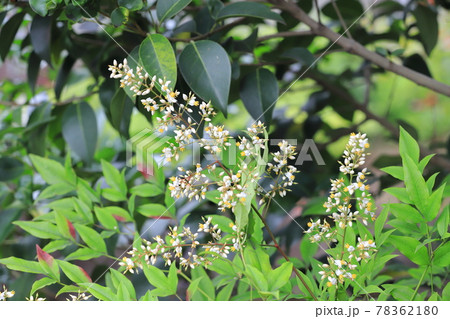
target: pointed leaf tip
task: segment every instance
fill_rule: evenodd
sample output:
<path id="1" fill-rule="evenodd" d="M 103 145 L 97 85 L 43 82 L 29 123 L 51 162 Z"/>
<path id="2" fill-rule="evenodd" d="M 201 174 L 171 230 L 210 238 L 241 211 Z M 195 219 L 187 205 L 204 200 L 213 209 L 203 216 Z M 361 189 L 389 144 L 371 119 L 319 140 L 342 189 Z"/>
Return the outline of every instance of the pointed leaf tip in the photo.
<path id="1" fill-rule="evenodd" d="M 51 267 L 52 267 L 54 259 L 51 255 L 41 249 L 39 245 L 36 244 L 36 247 L 37 257 L 39 261 L 43 261 L 44 262 Z"/>
<path id="2" fill-rule="evenodd" d="M 75 241 L 76 239 L 76 232 L 74 227 L 72 223 L 67 219 L 67 221 L 66 219 L 69 230 L 70 234 L 74 239 Z"/>

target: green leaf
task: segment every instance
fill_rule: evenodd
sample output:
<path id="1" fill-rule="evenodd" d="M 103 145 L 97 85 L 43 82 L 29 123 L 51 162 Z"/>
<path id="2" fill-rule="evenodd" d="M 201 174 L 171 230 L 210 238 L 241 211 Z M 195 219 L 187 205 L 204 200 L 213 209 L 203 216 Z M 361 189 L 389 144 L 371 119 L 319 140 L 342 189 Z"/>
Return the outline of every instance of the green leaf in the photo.
<path id="1" fill-rule="evenodd" d="M 436 223 L 436 226 L 439 234 L 442 238 L 447 234 L 449 225 L 449 213 L 450 215 L 449 205 L 447 205 L 442 212 L 439 217 Z"/>
<path id="2" fill-rule="evenodd" d="M 120 283 L 121 284 L 123 285 L 126 290 L 127 290 L 128 294 L 132 300 L 136 300 L 136 293 L 133 285 L 131 281 L 123 274 L 116 270 L 112 268 L 110 270 L 112 280 L 115 286 L 118 287 Z"/>
<path id="3" fill-rule="evenodd" d="M 212 281 L 209 277 L 204 268 L 200 266 L 198 266 L 191 270 L 192 277 L 193 281 L 199 278 L 201 279 L 198 285 L 198 289 L 199 291 L 194 295 L 192 295 L 192 300 L 214 300 L 215 298 L 215 289 L 214 285 Z"/>
<path id="4" fill-rule="evenodd" d="M 422 175 L 425 168 L 428 164 L 432 157 L 434 157 L 434 154 L 430 154 L 420 160 L 418 167 Z"/>
<path id="5" fill-rule="evenodd" d="M 176 288 L 175 292 L 170 285 L 168 279 L 161 270 L 151 265 L 145 265 L 143 269 L 146 277 L 149 283 L 158 288 L 152 291 L 152 295 L 156 296 L 160 296 L 162 297 L 172 295 L 176 293 Z"/>
<path id="6" fill-rule="evenodd" d="M 450 281 L 449 284 L 448 282 L 442 292 L 442 300 L 445 301 L 450 301 Z"/>
<path id="7" fill-rule="evenodd" d="M 426 183 L 429 193 L 432 193 L 433 189 L 435 184 L 436 178 L 439 174 L 439 172 L 437 172 L 435 173 L 427 179 Z"/>
<path id="8" fill-rule="evenodd" d="M 117 221 L 112 215 L 112 211 L 107 207 L 103 208 L 99 207 L 95 207 L 94 210 L 98 220 L 106 229 L 109 229 L 118 231 L 118 225 Z"/>
<path id="9" fill-rule="evenodd" d="M 19 160 L 15 158 L 11 157 L 6 157 L 6 156 L 0 158 L 0 182 L 2 182 L 12 180 L 22 175 L 22 174 L 24 170 L 24 164 Z"/>
<path id="10" fill-rule="evenodd" d="M 95 283 L 79 283 L 80 286 L 88 290 L 90 294 L 91 294 L 95 297 L 100 300 L 107 301 L 116 301 L 117 299 L 116 297 L 110 288 L 104 287 Z"/>
<path id="11" fill-rule="evenodd" d="M 57 161 L 30 154 L 29 156 L 34 166 L 43 179 L 49 184 L 68 183 L 68 181 L 66 177 L 66 173 L 64 167 Z"/>
<path id="12" fill-rule="evenodd" d="M 374 228 L 375 238 L 378 239 L 382 232 L 389 212 L 389 205 L 387 205 L 383 207 L 383 209 L 380 214 L 377 218 L 375 222 Z"/>
<path id="13" fill-rule="evenodd" d="M 420 150 L 418 145 L 414 138 L 402 127 L 400 127 L 399 149 L 401 157 L 404 158 L 407 154 L 413 161 L 413 162 L 417 164 L 419 162 L 419 158 Z"/>
<path id="14" fill-rule="evenodd" d="M 425 205 L 425 209 L 424 214 L 427 222 L 434 220 L 439 213 L 440 207 L 441 207 L 443 191 L 444 191 L 446 185 L 444 184 L 443 184 L 429 196 L 427 203 Z"/>
<path id="15" fill-rule="evenodd" d="M 346 20 L 355 20 L 364 14 L 364 9 L 360 2 L 355 0 L 336 0 L 336 4 L 343 19 Z M 332 3 L 328 2 L 322 9 L 323 14 L 335 20 L 338 20 L 338 16 L 334 7 Z"/>
<path id="16" fill-rule="evenodd" d="M 179 68 L 184 78 L 191 89 L 202 99 L 206 101 L 211 101 L 213 106 L 218 107 L 226 116 L 227 112 L 228 98 L 229 94 L 231 77 L 231 65 L 226 51 L 218 43 L 208 40 L 201 40 L 203 41 L 193 42 L 186 46 L 179 57 Z"/>
<path id="17" fill-rule="evenodd" d="M 403 167 L 401 166 L 391 166 L 387 167 L 381 168 L 381 172 L 382 171 L 392 176 L 397 179 L 402 180 L 404 180 L 404 176 Z"/>
<path id="18" fill-rule="evenodd" d="M 28 64 L 27 73 L 28 83 L 31 89 L 33 94 L 35 93 L 35 87 L 39 73 L 40 69 L 40 65 L 41 59 L 35 52 L 36 51 L 32 51 L 28 59 Z"/>
<path id="19" fill-rule="evenodd" d="M 60 271 L 57 263 L 56 263 L 54 258 L 48 253 L 44 251 L 36 244 L 36 250 L 38 261 L 42 268 L 45 272 L 47 274 L 54 279 L 58 281 L 60 280 Z"/>
<path id="20" fill-rule="evenodd" d="M 173 292 L 175 292 L 172 294 L 176 294 L 178 282 L 177 269 L 176 264 L 174 263 L 172 263 L 169 270 L 168 277 L 168 289 Z"/>
<path id="21" fill-rule="evenodd" d="M 129 15 L 129 11 L 127 8 L 123 7 L 119 7 L 115 9 L 114 9 L 111 14 L 111 22 L 112 22 L 114 26 L 118 27 L 122 25 L 123 24 L 127 23 Z"/>
<path id="22" fill-rule="evenodd" d="M 278 22 L 284 23 L 284 19 L 278 14 L 270 10 L 270 8 L 264 4 L 252 2 L 243 1 L 239 2 L 232 3 L 222 8 L 219 12 L 217 16 L 217 20 L 233 17 L 251 17 L 265 19 L 274 20 Z"/>
<path id="23" fill-rule="evenodd" d="M 402 202 L 408 204 L 412 204 L 412 202 L 409 197 L 407 192 L 406 188 L 396 187 L 392 187 L 384 189 L 385 192 L 394 196 Z"/>
<path id="24" fill-rule="evenodd" d="M 48 277 L 44 277 L 34 282 L 31 289 L 30 294 L 31 295 L 33 295 L 36 291 L 45 287 L 53 284 L 57 282 L 57 281 L 53 279 Z"/>
<path id="25" fill-rule="evenodd" d="M 63 260 L 57 260 L 58 263 L 62 270 L 66 275 L 69 279 L 76 283 L 83 283 L 92 282 L 91 278 L 90 277 L 86 272 L 85 270 L 78 266 Z"/>
<path id="26" fill-rule="evenodd" d="M 113 187 L 113 188 L 121 193 L 125 198 L 126 200 L 127 189 L 126 182 L 123 174 L 122 174 L 111 164 L 103 160 L 101 160 L 102 169 L 105 179 L 109 186 Z"/>
<path id="27" fill-rule="evenodd" d="M 418 223 L 423 222 L 423 218 L 419 212 L 414 208 L 411 206 L 407 204 L 397 203 L 392 203 L 394 204 L 389 204 L 390 209 L 393 214 L 398 218 L 402 220 L 414 223 Z"/>
<path id="28" fill-rule="evenodd" d="M 254 119 L 263 121 L 269 127 L 272 116 L 272 112 L 275 106 L 275 104 L 278 98 L 278 83 L 276 78 L 273 73 L 266 69 L 260 68 L 249 74 L 244 77 L 241 83 L 240 90 L 240 96 L 247 110 Z"/>
<path id="29" fill-rule="evenodd" d="M 20 258 L 13 257 L 10 257 L 6 258 L 0 259 L 0 264 L 4 265 L 9 269 L 24 272 L 30 273 L 43 274 L 44 272 L 41 266 L 38 262 L 25 260 Z"/>
<path id="30" fill-rule="evenodd" d="M 143 5 L 143 1 L 141 0 L 118 0 L 118 5 L 126 8 L 131 11 L 136 11 L 142 9 Z"/>
<path id="31" fill-rule="evenodd" d="M 46 1 L 42 0 L 30 0 L 29 2 L 30 6 L 33 10 L 34 11 L 43 17 L 47 15 L 48 12 L 47 7 Z"/>
<path id="32" fill-rule="evenodd" d="M 63 89 L 67 82 L 69 78 L 70 72 L 72 68 L 76 61 L 76 58 L 72 57 L 69 53 L 69 55 L 67 55 L 58 73 L 55 83 L 55 87 L 54 87 L 56 99 L 59 100 Z"/>
<path id="33" fill-rule="evenodd" d="M 406 190 L 410 198 L 421 213 L 425 214 L 427 206 L 426 205 L 429 195 L 428 189 L 426 185 L 425 181 L 420 172 L 415 162 L 411 158 L 408 154 L 404 154 L 402 158 L 403 158 L 403 163 L 405 182 Z"/>
<path id="34" fill-rule="evenodd" d="M 167 38 L 160 34 L 151 34 L 143 41 L 140 47 L 139 52 L 140 59 L 146 72 L 150 74 L 150 77 L 155 76 L 161 79 L 165 79 L 171 82 L 169 87 L 173 89 L 177 81 L 177 65 L 174 51 L 170 43 Z M 161 88 L 157 85 L 158 89 Z M 161 92 L 165 94 L 167 92 Z"/>
<path id="35" fill-rule="evenodd" d="M 450 242 L 447 242 L 442 246 L 435 251 L 434 250 L 434 254 L 433 265 L 444 267 L 448 267 L 450 264 Z"/>
<path id="36" fill-rule="evenodd" d="M 113 127 L 123 136 L 127 138 L 129 137 L 129 130 L 131 115 L 134 108 L 134 104 L 131 98 L 127 95 L 125 90 L 117 90 L 116 94 L 113 97 L 110 104 L 110 111 L 111 117 L 110 121 Z"/>
<path id="37" fill-rule="evenodd" d="M 67 261 L 74 260 L 88 260 L 97 258 L 103 256 L 103 254 L 99 252 L 89 248 L 80 248 L 74 252 L 70 254 L 65 258 Z"/>
<path id="38" fill-rule="evenodd" d="M 8 207 L 10 208 L 3 209 L 0 214 L 0 243 L 4 241 L 3 240 L 7 238 L 14 229 L 13 221 L 17 220 L 20 216 L 22 213 L 22 209 L 19 207 Z"/>
<path id="39" fill-rule="evenodd" d="M 268 282 L 269 291 L 276 291 L 282 287 L 287 283 L 289 282 L 289 279 L 292 273 L 292 269 L 293 265 L 289 262 L 284 262 L 281 266 L 270 272 L 269 273 L 267 278 Z"/>
<path id="40" fill-rule="evenodd" d="M 12 44 L 16 34 L 22 22 L 24 16 L 26 12 L 22 11 L 13 16 L 1 27 L 0 36 L 0 40 L 2 44 L 0 47 L 0 56 L 3 62 L 10 51 L 11 44 Z"/>
<path id="41" fill-rule="evenodd" d="M 264 274 L 254 267 L 250 265 L 246 265 L 246 272 L 247 274 L 250 278 L 253 285 L 260 291 L 264 291 L 264 292 L 268 291 L 268 283 L 266 277 L 266 276 L 262 275 Z"/>
<path id="42" fill-rule="evenodd" d="M 53 17 L 49 16 L 45 17 L 42 17 L 38 15 L 35 15 L 31 24 L 30 31 L 31 42 L 35 52 L 41 59 L 45 61 L 52 67 L 51 55 L 52 31 Z"/>
<path id="43" fill-rule="evenodd" d="M 77 237 L 74 233 L 71 233 L 71 228 L 70 230 L 69 225 L 70 221 L 60 212 L 55 210 L 55 220 L 57 227 L 58 231 L 66 238 L 74 241 L 74 237 Z M 72 227 L 72 231 L 74 231 L 73 229 Z M 74 235 L 75 235 L 75 236 L 71 236 Z"/>
<path id="44" fill-rule="evenodd" d="M 66 182 L 62 183 L 53 184 L 47 187 L 41 192 L 36 200 L 37 201 L 39 201 L 45 199 L 50 198 L 61 195 L 64 195 L 71 192 L 75 190 L 75 186 L 64 183 Z"/>
<path id="45" fill-rule="evenodd" d="M 436 10 L 430 6 L 422 5 L 417 5 L 415 10 L 412 12 L 416 19 L 416 24 L 419 30 L 419 36 L 427 54 L 430 55 L 438 40 L 438 27 L 437 14 Z"/>
<path id="46" fill-rule="evenodd" d="M 156 8 L 157 16 L 160 23 L 162 23 L 164 20 L 169 19 L 174 16 L 186 7 L 192 0 L 159 0 L 157 3 Z"/>
<path id="47" fill-rule="evenodd" d="M 125 195 L 116 189 L 107 188 L 101 190 L 102 194 L 102 196 L 108 200 L 113 202 L 117 202 L 126 201 L 127 199 Z"/>
<path id="48" fill-rule="evenodd" d="M 55 297 L 57 297 L 62 294 L 65 293 L 77 293 L 81 290 L 80 287 L 72 285 L 67 285 L 62 288 L 56 293 Z"/>
<path id="49" fill-rule="evenodd" d="M 146 204 L 142 205 L 137 208 L 137 212 L 147 217 L 155 217 L 165 216 L 170 217 L 170 213 L 166 207 L 160 204 L 156 204 L 150 203 L 152 204 Z"/>
<path id="50" fill-rule="evenodd" d="M 235 285 L 235 282 L 233 281 L 224 286 L 218 293 L 216 299 L 216 301 L 229 301 Z"/>
<path id="51" fill-rule="evenodd" d="M 43 250 L 49 253 L 55 252 L 56 251 L 61 250 L 73 244 L 73 242 L 69 240 L 64 239 L 62 240 L 53 240 L 43 247 Z"/>
<path id="52" fill-rule="evenodd" d="M 309 265 L 312 259 L 317 251 L 319 247 L 316 243 L 311 243 L 311 242 L 307 236 L 304 236 L 300 244 L 300 253 L 302 258 L 305 263 Z"/>
<path id="53" fill-rule="evenodd" d="M 47 221 L 15 221 L 13 223 L 32 235 L 39 238 L 50 239 L 62 239 L 62 236 L 55 225 Z"/>
<path id="54" fill-rule="evenodd" d="M 75 228 L 83 240 L 87 245 L 89 247 L 96 251 L 105 253 L 107 252 L 105 243 L 101 235 L 91 228 L 88 227 L 83 225 L 75 224 Z"/>
<path id="55" fill-rule="evenodd" d="M 75 105 L 70 105 L 63 114 L 62 121 L 62 133 L 65 140 L 73 151 L 84 161 L 90 163 L 94 156 L 97 143 L 97 122 L 95 113 L 88 103 L 82 102 Z"/>
<path id="56" fill-rule="evenodd" d="M 131 193 L 141 197 L 152 197 L 160 195 L 164 193 L 164 191 L 156 185 L 148 183 L 143 184 L 132 187 L 130 191 Z"/>
<path id="57" fill-rule="evenodd" d="M 398 248 L 400 252 L 413 262 L 419 265 L 427 265 L 429 262 L 429 258 L 428 253 L 426 247 L 422 246 L 416 253 L 416 247 L 420 245 L 420 242 L 416 239 L 409 237 L 403 236 L 399 236 L 391 235 L 390 239 L 393 245 Z"/>

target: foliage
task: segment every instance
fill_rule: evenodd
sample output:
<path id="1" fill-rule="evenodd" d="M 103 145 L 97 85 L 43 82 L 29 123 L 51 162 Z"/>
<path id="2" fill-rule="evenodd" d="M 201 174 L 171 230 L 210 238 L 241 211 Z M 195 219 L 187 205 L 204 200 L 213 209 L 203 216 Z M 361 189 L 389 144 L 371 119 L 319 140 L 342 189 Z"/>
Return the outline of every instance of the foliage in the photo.
<path id="1" fill-rule="evenodd" d="M 314 1 L 237 1 L 201 0 L 115 1 L 34 0 L 2 5 L 0 12 L 0 57 L 4 65 L 25 66 L 26 77 L 1 78 L 0 113 L 0 281 L 5 284 L 0 299 L 134 300 L 186 299 L 191 300 L 450 300 L 448 280 L 449 254 L 448 232 L 449 216 L 447 174 L 450 169 L 446 99 L 450 92 L 439 34 L 445 34 L 440 22 L 449 6 L 446 1 L 379 2 L 369 8 L 356 1 L 333 1 L 317 9 Z M 340 172 L 335 160 L 353 131 L 369 131 L 377 158 L 367 164 L 375 174 L 367 176 L 368 171 Z M 344 202 L 363 213 L 366 209 L 369 222 L 334 205 L 339 179 L 350 195 Z M 289 139 L 315 139 L 314 159 L 299 145 L 295 148 Z M 194 139 L 200 141 L 201 159 L 191 163 L 188 150 Z M 397 149 L 388 140 L 398 141 L 399 156 L 391 156 L 379 148 Z M 317 246 L 314 234 L 330 244 L 325 251 Z M 429 106 L 433 107 L 433 125 L 422 125 L 430 116 Z M 300 258 L 287 253 L 296 245 Z M 287 213 L 289 226 L 279 226 Z M 318 165 L 318 153 L 328 165 Z M 355 270 L 351 258 L 361 258 Z M 353 150 L 347 149 L 343 161 Z"/>

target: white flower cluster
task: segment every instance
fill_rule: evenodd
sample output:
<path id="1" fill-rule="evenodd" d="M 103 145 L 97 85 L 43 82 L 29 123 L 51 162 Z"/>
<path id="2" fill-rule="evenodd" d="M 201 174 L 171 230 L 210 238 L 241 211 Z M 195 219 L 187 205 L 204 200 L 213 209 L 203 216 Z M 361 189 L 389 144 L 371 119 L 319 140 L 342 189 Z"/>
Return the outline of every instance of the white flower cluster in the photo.
<path id="1" fill-rule="evenodd" d="M 28 301 L 44 301 L 47 299 L 43 297 L 39 297 L 37 293 L 35 296 L 32 295 L 31 294 L 29 298 L 26 297 L 25 299 Z"/>
<path id="2" fill-rule="evenodd" d="M 310 235 L 310 241 L 314 243 L 322 242 L 335 243 L 337 247 L 342 246 L 342 249 L 338 256 L 329 257 L 329 264 L 324 264 L 320 273 L 323 279 L 328 278 L 327 284 L 329 287 L 339 283 L 343 283 L 345 278 L 354 279 L 356 275 L 350 271 L 355 269 L 361 260 L 370 258 L 370 252 L 376 251 L 376 247 L 373 239 L 365 240 L 358 238 L 358 245 L 354 247 L 345 242 L 346 228 L 352 227 L 354 222 L 361 222 L 366 226 L 368 220 L 375 220 L 375 212 L 372 202 L 371 194 L 368 192 L 370 188 L 367 184 L 366 176 L 370 174 L 366 168 L 356 171 L 365 163 L 366 151 L 369 146 L 368 140 L 365 134 L 357 133 L 359 134 L 352 133 L 347 144 L 343 155 L 344 159 L 343 163 L 339 162 L 341 164 L 340 170 L 345 176 L 339 179 L 331 180 L 331 188 L 329 196 L 323 206 L 329 214 L 328 218 L 334 221 L 335 227 L 331 227 L 330 223 L 326 219 L 314 221 L 312 219 L 308 224 L 308 229 L 304 232 Z M 352 207 L 352 202 L 356 203 L 356 209 Z"/>
<path id="3" fill-rule="evenodd" d="M 0 301 L 5 301 L 9 298 L 11 298 L 15 295 L 15 291 L 14 290 L 12 291 L 8 291 L 4 285 L 3 288 L 3 292 L 0 292 Z"/>
<path id="4" fill-rule="evenodd" d="M 179 232 L 178 227 L 171 228 L 165 240 L 159 236 L 154 237 L 154 243 L 144 239 L 140 248 L 134 248 L 127 253 L 132 257 L 124 257 L 119 265 L 125 267 L 124 273 L 128 271 L 132 273 L 137 272 L 139 268 L 142 269 L 144 264 L 155 264 L 158 256 L 164 260 L 166 265 L 170 265 L 177 258 L 181 266 L 185 268 L 194 268 L 199 265 L 207 267 L 215 258 L 222 257 L 226 258 L 229 253 L 241 249 L 240 241 L 245 234 L 241 232 L 238 234 L 237 226 L 231 225 L 234 233 L 224 236 L 221 230 L 217 224 L 212 224 L 212 216 L 200 223 L 197 232 L 193 233 L 189 227 L 183 227 L 183 231 Z M 202 244 L 197 240 L 201 233 L 209 234 L 212 240 Z M 201 255 L 198 254 L 200 249 Z"/>
<path id="5" fill-rule="evenodd" d="M 92 295 L 87 295 L 83 292 L 82 294 L 81 291 L 78 291 L 78 294 L 76 295 L 69 294 L 69 295 L 71 299 L 67 298 L 66 297 L 66 301 L 84 301 L 88 300 L 91 296 Z"/>

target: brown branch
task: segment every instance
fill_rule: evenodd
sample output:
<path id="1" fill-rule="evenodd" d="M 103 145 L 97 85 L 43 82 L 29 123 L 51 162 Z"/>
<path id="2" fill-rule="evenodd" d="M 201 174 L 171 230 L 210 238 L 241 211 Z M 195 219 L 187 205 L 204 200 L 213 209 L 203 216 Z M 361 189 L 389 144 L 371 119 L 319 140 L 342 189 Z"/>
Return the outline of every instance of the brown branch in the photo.
<path id="1" fill-rule="evenodd" d="M 242 23 L 246 18 L 240 18 L 238 19 L 237 19 L 231 23 L 222 26 L 208 32 L 204 34 L 194 37 L 186 39 L 178 38 L 167 38 L 172 42 L 187 42 L 196 41 L 207 38 L 212 35 L 219 32 L 226 30 Z"/>
<path id="2" fill-rule="evenodd" d="M 402 76 L 420 85 L 430 89 L 436 92 L 450 97 L 450 86 L 403 66 L 395 63 L 374 52 L 367 50 L 364 46 L 357 42 L 335 32 L 323 25 L 310 18 L 307 14 L 294 3 L 283 0 L 270 0 L 270 2 L 278 8 L 291 14 L 293 17 L 309 26 L 311 30 L 317 35 L 324 37 L 344 48 L 348 52 L 357 55 L 375 64 L 384 69 Z"/>
<path id="3" fill-rule="evenodd" d="M 387 118 L 379 116 L 373 113 L 365 107 L 365 105 L 359 102 L 352 96 L 340 87 L 336 86 L 313 73 L 311 73 L 307 76 L 312 79 L 324 88 L 334 95 L 339 97 L 348 103 L 353 107 L 363 112 L 368 119 L 371 119 L 376 121 L 391 133 L 394 137 L 399 138 L 399 131 Z M 437 166 L 441 167 L 447 171 L 450 171 L 450 161 L 446 158 L 438 154 L 432 158 L 430 162 Z M 426 156 L 435 153 L 425 147 L 420 145 L 421 153 L 422 156 Z"/>

